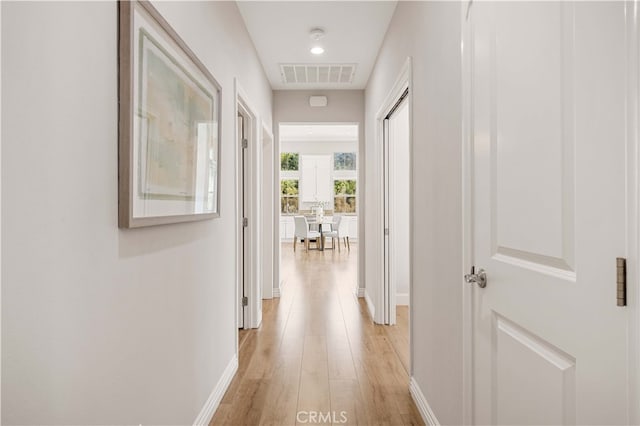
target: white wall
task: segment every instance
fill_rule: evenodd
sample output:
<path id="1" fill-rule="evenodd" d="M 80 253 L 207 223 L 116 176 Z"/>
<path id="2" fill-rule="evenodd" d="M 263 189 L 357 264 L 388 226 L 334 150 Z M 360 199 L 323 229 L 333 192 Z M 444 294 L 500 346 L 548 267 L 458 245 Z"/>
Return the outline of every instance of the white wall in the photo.
<path id="1" fill-rule="evenodd" d="M 221 218 L 209 221 L 120 231 L 117 226 L 117 6 L 115 2 L 31 3 L 2 3 L 2 265 L 2 424 L 192 424 L 227 365 L 235 355 L 235 250 L 229 247 L 235 240 L 233 79 L 236 75 L 267 123 L 271 123 L 271 91 L 234 2 L 157 2 L 157 7 L 222 85 Z"/>
<path id="2" fill-rule="evenodd" d="M 273 94 L 273 109 L 274 123 L 287 123 L 302 122 L 309 123 L 322 122 L 336 123 L 349 122 L 364 123 L 364 90 L 318 90 L 314 91 L 304 90 L 275 90 Z M 309 107 L 309 98 L 313 95 L 320 95 L 328 97 L 328 107 Z"/>
<path id="3" fill-rule="evenodd" d="M 279 123 L 294 123 L 298 122 L 309 123 L 359 123 L 358 162 L 358 197 L 357 202 L 359 211 L 358 222 L 358 230 L 364 229 L 364 214 L 366 210 L 364 193 L 366 188 L 365 172 L 366 168 L 365 135 L 365 101 L 364 90 L 319 90 L 315 91 L 297 90 L 275 90 L 273 94 L 273 112 L 274 136 L 277 144 L 279 140 L 278 127 Z M 358 271 L 364 271 L 365 249 L 365 235 L 360 230 L 358 249 Z M 328 97 L 328 106 L 323 108 L 313 108 L 309 106 L 309 99 L 310 95 L 323 95 Z M 357 286 L 362 293 L 364 289 L 364 274 L 359 273 Z M 274 244 L 274 255 L 280 258 L 280 246 L 279 241 Z M 279 153 L 275 160 L 279 165 Z M 279 235 L 279 229 L 275 229 L 275 235 Z M 275 281 L 273 285 L 279 287 L 279 282 Z M 279 181 L 278 174 L 275 181 Z M 275 225 L 279 227 L 279 222 Z"/>
<path id="4" fill-rule="evenodd" d="M 462 424 L 462 313 L 461 156 L 461 2 L 399 2 L 366 90 L 366 117 L 367 159 L 371 155 L 375 138 L 375 117 L 401 70 L 408 56 L 413 57 L 413 108 L 412 112 L 413 166 L 414 187 L 412 196 L 414 221 L 413 246 L 413 286 L 411 313 L 414 326 L 412 334 L 412 373 L 438 419 L 442 424 Z M 377 177 L 379 171 L 369 166 L 366 170 L 367 182 Z M 375 265 L 377 261 L 376 253 L 367 249 L 367 265 Z M 365 225 L 366 235 L 376 235 L 377 230 L 369 219 Z M 374 191 L 367 191 L 366 206 L 375 201 Z M 377 269 L 367 271 L 367 282 L 374 279 Z M 369 295 L 375 300 L 377 295 L 371 291 Z"/>
<path id="5" fill-rule="evenodd" d="M 0 262 L 0 336 L 1 336 L 2 322 L 1 320 L 2 316 L 2 271 L 1 260 Z M 1 146 L 2 134 L 2 128 L 1 124 L 2 120 L 2 102 L 0 102 L 0 148 Z M 2 386 L 0 386 L 0 423 L 2 423 Z M 2 237 L 1 234 L 2 213 L 2 208 L 1 195 L 0 198 L 0 242 Z M 2 356 L 1 358 L 2 349 L 1 338 L 0 339 L 0 378 L 2 375 Z M 1 163 L 2 165 L 1 156 L 1 148 L 0 150 L 0 187 L 1 185 Z M 0 77 L 2 74 L 1 70 L 2 68 L 2 56 L 0 53 Z M 2 21 L 2 7 L 0 3 L 0 26 Z M 0 78 L 0 101 L 2 98 L 2 84 Z M 0 31 L 0 46 L 2 46 L 2 31 Z M 2 258 L 1 253 L 1 243 L 0 246 L 0 259 Z M 0 192 L 1 194 L 1 187 Z"/>
<path id="6" fill-rule="evenodd" d="M 302 141 L 298 142 L 294 141 L 282 141 L 280 145 L 281 149 L 281 152 L 297 152 L 301 154 L 320 155 L 324 154 L 331 155 L 335 152 L 358 152 L 358 142 L 354 141 Z"/>

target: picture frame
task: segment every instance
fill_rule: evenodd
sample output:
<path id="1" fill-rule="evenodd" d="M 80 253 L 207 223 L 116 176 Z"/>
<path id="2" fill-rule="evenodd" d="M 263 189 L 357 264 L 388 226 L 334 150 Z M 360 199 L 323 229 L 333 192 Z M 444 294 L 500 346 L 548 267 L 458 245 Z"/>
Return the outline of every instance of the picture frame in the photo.
<path id="1" fill-rule="evenodd" d="M 209 219 L 220 217 L 220 109 L 221 87 L 205 66 L 157 10 L 148 1 L 118 1 L 119 64 L 119 122 L 118 167 L 119 190 L 118 223 L 120 228 L 132 228 Z"/>

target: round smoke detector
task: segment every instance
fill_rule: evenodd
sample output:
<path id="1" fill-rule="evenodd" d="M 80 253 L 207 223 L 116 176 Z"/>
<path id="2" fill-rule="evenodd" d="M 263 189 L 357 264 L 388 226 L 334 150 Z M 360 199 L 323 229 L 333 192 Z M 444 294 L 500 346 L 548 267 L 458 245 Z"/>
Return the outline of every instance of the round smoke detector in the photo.
<path id="1" fill-rule="evenodd" d="M 325 33 L 323 29 L 319 28 L 315 28 L 310 31 L 310 38 L 315 41 L 317 41 L 321 39 L 325 36 Z"/>

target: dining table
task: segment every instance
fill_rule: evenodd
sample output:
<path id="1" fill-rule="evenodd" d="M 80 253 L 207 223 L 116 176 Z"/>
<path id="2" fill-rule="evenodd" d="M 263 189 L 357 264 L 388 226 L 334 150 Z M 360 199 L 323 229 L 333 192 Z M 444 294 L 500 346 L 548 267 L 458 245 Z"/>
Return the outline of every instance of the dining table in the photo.
<path id="1" fill-rule="evenodd" d="M 323 230 L 322 231 L 323 225 L 331 225 L 333 222 L 332 218 L 323 218 L 319 219 L 316 217 L 306 218 L 310 228 L 312 224 L 318 226 L 318 231 L 320 234 L 320 243 L 318 247 L 318 251 L 324 251 L 325 239 L 323 235 L 322 236 Z"/>

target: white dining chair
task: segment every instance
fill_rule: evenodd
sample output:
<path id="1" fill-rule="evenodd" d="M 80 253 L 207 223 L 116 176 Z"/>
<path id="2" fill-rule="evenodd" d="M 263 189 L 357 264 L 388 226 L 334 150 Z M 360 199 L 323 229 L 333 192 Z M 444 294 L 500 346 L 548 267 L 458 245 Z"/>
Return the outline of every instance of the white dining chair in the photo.
<path id="1" fill-rule="evenodd" d="M 343 220 L 341 215 L 334 215 L 333 220 L 331 226 L 331 230 L 323 232 L 324 238 L 331 238 L 332 244 L 332 249 L 335 249 L 335 244 L 334 239 L 337 239 L 338 245 L 338 251 L 340 251 L 340 239 L 342 238 L 344 242 L 346 248 L 350 251 L 350 244 L 348 238 L 346 227 L 347 225 L 347 221 Z"/>
<path id="2" fill-rule="evenodd" d="M 316 239 L 316 246 L 319 247 L 321 235 L 319 232 L 309 230 L 309 224 L 304 216 L 295 216 L 294 219 L 295 227 L 293 249 L 296 250 L 296 245 L 298 238 L 303 239 L 305 243 L 306 249 L 308 252 L 310 245 L 310 239 Z"/>

